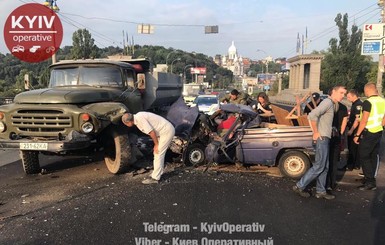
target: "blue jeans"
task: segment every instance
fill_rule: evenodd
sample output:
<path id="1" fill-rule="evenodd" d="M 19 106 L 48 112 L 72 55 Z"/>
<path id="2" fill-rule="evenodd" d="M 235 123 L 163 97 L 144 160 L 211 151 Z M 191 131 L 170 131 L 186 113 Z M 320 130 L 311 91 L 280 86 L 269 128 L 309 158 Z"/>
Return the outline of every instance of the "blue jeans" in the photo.
<path id="1" fill-rule="evenodd" d="M 312 166 L 305 174 L 297 183 L 297 187 L 303 190 L 315 179 L 317 178 L 316 187 L 316 193 L 325 193 L 326 191 L 325 187 L 326 181 L 329 165 L 329 143 L 330 139 L 326 137 L 322 137 L 322 140 L 317 138 L 316 146 L 315 161 Z"/>

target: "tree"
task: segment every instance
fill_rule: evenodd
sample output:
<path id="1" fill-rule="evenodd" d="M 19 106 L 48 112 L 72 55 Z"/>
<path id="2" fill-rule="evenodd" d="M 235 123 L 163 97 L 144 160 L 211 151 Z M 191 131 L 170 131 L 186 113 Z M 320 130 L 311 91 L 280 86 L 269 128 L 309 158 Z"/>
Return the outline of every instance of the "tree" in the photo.
<path id="1" fill-rule="evenodd" d="M 370 70 L 370 65 L 371 61 L 369 57 L 361 55 L 361 45 L 362 33 L 356 25 L 352 25 L 350 35 L 348 29 L 348 15 L 346 14 L 343 16 L 339 13 L 335 19 L 336 24 L 339 29 L 339 39 L 333 37 L 329 42 L 329 48 L 322 63 L 321 82 L 320 86 L 322 91 L 327 92 L 332 87 L 336 85 L 345 85 L 349 90 L 353 88 L 363 92 L 363 86 L 367 81 L 366 75 Z"/>
<path id="2" fill-rule="evenodd" d="M 94 44 L 94 40 L 91 36 L 90 32 L 86 29 L 80 29 L 73 33 L 72 41 L 73 39 L 73 46 L 71 50 L 71 52 L 72 58 L 77 59 L 82 59 L 97 58 L 99 57 L 98 53 L 98 49 L 96 45 Z"/>

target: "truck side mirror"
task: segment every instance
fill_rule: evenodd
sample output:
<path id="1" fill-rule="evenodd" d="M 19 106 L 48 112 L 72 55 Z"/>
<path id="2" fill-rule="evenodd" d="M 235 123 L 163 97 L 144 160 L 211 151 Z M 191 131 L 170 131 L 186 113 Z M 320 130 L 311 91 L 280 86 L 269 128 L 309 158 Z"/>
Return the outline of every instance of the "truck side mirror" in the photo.
<path id="1" fill-rule="evenodd" d="M 138 73 L 137 76 L 137 88 L 140 90 L 144 90 L 146 86 L 145 83 L 145 74 L 143 73 Z"/>

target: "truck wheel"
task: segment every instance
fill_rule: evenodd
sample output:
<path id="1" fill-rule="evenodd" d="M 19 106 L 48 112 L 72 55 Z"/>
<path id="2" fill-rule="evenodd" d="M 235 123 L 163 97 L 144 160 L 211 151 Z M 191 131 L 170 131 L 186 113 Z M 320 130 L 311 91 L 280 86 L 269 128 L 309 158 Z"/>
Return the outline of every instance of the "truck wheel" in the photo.
<path id="1" fill-rule="evenodd" d="M 40 172 L 39 156 L 39 152 L 37 151 L 33 151 L 21 150 L 20 152 L 20 156 L 22 161 L 24 172 L 27 174 L 36 174 Z"/>
<path id="2" fill-rule="evenodd" d="M 185 153 L 185 157 L 184 162 L 186 166 L 195 166 L 193 167 L 199 166 L 204 164 L 206 159 L 205 156 L 205 147 L 202 145 L 198 143 L 195 143 L 188 146 Z"/>
<path id="3" fill-rule="evenodd" d="M 289 151 L 284 153 L 281 157 L 279 161 L 279 167 L 280 171 L 284 176 L 296 179 L 298 179 L 303 176 L 310 166 L 310 162 L 308 157 L 303 153 L 298 151 Z"/>
<path id="4" fill-rule="evenodd" d="M 105 148 L 105 154 L 104 158 L 107 168 L 111 173 L 116 174 L 122 173 L 124 171 L 128 168 L 131 157 L 131 147 L 127 132 L 120 132 L 116 130 L 111 130 L 108 134 L 107 139 L 104 144 Z"/>

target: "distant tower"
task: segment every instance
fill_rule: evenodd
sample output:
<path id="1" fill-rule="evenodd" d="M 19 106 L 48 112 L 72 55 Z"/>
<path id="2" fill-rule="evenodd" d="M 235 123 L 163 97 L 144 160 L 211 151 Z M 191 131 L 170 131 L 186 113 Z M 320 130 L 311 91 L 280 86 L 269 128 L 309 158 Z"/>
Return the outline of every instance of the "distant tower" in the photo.
<path id="1" fill-rule="evenodd" d="M 229 59 L 232 60 L 234 60 L 237 56 L 237 50 L 234 44 L 234 41 L 232 41 L 232 43 L 228 50 Z"/>

